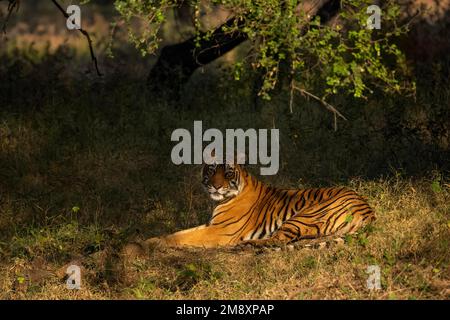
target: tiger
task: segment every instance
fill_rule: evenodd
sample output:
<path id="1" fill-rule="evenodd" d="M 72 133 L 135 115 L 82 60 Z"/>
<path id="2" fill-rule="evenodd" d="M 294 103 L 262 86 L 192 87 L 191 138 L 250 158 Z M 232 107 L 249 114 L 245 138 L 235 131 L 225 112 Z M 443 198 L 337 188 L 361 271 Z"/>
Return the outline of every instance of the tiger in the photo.
<path id="1" fill-rule="evenodd" d="M 208 223 L 161 237 L 147 239 L 146 244 L 174 247 L 196 247 L 211 248 L 237 246 L 252 246 L 256 247 L 285 246 L 304 239 L 316 239 L 353 234 L 371 222 L 375 220 L 375 213 L 368 203 L 354 191 L 345 187 L 310 188 L 304 189 L 287 189 L 277 188 L 264 183 L 253 176 L 242 166 L 236 163 L 214 163 L 203 165 L 202 174 L 202 183 L 210 197 L 216 204 Z"/>

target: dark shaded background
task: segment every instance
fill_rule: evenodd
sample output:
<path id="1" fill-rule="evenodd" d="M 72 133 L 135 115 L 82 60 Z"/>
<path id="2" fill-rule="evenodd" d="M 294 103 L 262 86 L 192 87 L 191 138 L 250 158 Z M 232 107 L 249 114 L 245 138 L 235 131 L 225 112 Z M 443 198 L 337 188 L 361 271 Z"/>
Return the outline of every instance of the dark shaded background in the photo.
<path id="1" fill-rule="evenodd" d="M 146 79 L 156 57 L 143 57 L 126 42 L 126 31 L 119 28 L 112 46 L 115 58 L 108 57 L 109 22 L 116 16 L 108 1 L 98 1 L 83 7 L 83 26 L 93 35 L 103 77 L 96 76 L 90 60 L 85 39 L 65 28 L 65 20 L 52 5 L 34 1 L 22 1 L 20 11 L 13 15 L 0 42 L 0 193 L 5 217 L 11 216 L 18 225 L 44 225 L 60 221 L 76 207 L 80 207 L 79 222 L 94 222 L 105 226 L 116 225 L 129 227 L 131 234 L 137 230 L 147 235 L 194 225 L 206 220 L 211 205 L 201 191 L 198 166 L 174 166 L 170 159 L 172 131 L 177 128 L 193 128 L 193 120 L 203 120 L 204 128 L 279 128 L 281 136 L 281 166 L 278 175 L 260 178 L 273 184 L 291 187 L 343 184 L 356 177 L 366 180 L 374 180 L 394 176 L 416 179 L 447 179 L 449 167 L 450 121 L 449 86 L 450 54 L 449 20 L 450 8 L 443 2 L 435 2 L 433 13 L 421 14 L 414 22 L 410 34 L 398 43 L 404 49 L 417 80 L 417 97 L 387 96 L 375 91 L 368 101 L 340 95 L 331 101 L 350 121 L 338 121 L 338 131 L 333 130 L 333 116 L 319 104 L 299 96 L 295 97 L 294 113 L 289 112 L 289 89 L 281 88 L 274 93 L 271 101 L 262 102 L 256 109 L 254 91 L 255 75 L 248 69 L 240 81 L 234 81 L 231 72 L 231 63 L 245 51 L 246 44 L 211 64 L 197 70 L 183 90 L 179 101 L 164 100 L 162 92 L 148 93 Z M 182 39 L 183 33 L 170 22 L 163 32 L 170 43 Z M 8 240 L 14 233 L 7 217 L 0 226 L 2 236 Z M 416 6 L 417 2 L 406 6 L 405 15 Z"/>

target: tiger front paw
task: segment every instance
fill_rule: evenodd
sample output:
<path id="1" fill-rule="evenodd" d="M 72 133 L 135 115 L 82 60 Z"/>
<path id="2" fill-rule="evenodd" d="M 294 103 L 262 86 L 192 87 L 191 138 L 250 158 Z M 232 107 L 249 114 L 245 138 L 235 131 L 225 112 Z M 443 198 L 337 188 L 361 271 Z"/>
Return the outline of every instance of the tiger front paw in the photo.
<path id="1" fill-rule="evenodd" d="M 165 247 L 166 245 L 166 241 L 162 238 L 157 237 L 153 237 L 148 239 L 143 242 L 143 245 L 147 251 L 152 251 L 156 249 Z"/>
<path id="2" fill-rule="evenodd" d="M 144 241 L 138 241 L 129 243 L 123 247 L 122 252 L 121 251 L 122 256 L 125 260 L 129 260 L 131 261 L 137 258 L 143 258 L 147 257 L 149 253 L 153 252 L 155 249 L 164 247 L 165 245 L 164 240 L 160 238 L 151 238 Z"/>

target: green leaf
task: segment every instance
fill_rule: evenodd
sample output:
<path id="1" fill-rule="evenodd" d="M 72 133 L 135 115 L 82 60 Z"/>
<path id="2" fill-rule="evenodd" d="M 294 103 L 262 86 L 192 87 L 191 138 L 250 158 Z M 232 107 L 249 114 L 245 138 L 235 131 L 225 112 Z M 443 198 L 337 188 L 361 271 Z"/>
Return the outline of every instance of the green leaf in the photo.
<path id="1" fill-rule="evenodd" d="M 366 246 L 368 244 L 368 240 L 364 235 L 360 235 L 360 236 L 358 240 L 359 244 L 363 246 Z"/>
<path id="2" fill-rule="evenodd" d="M 18 275 L 17 280 L 19 284 L 23 284 L 25 281 L 25 277 L 21 276 L 19 276 Z"/>
<path id="3" fill-rule="evenodd" d="M 440 179 L 437 179 L 433 181 L 431 185 L 431 189 L 436 193 L 440 193 L 442 190 L 440 183 Z"/>
<path id="4" fill-rule="evenodd" d="M 77 206 L 73 206 L 75 207 L 72 207 L 72 212 L 74 213 L 78 213 L 80 209 L 81 208 Z"/>

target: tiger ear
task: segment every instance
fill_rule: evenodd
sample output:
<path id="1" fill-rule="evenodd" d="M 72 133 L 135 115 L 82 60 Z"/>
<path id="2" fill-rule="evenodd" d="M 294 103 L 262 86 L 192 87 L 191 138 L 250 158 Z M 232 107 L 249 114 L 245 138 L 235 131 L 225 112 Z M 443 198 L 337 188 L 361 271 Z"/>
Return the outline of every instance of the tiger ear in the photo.
<path id="1" fill-rule="evenodd" d="M 232 156 L 232 158 L 235 160 L 229 162 L 227 158 L 227 164 L 234 168 L 235 166 L 245 167 L 246 159 L 245 153 L 238 152 L 238 153 Z"/>
<path id="2" fill-rule="evenodd" d="M 209 146 L 208 146 L 204 149 L 203 153 L 203 157 L 204 163 L 208 165 L 217 164 L 222 163 L 219 161 L 220 153 L 220 149 L 219 152 L 216 152 L 216 150 L 214 147 L 212 148 Z"/>

